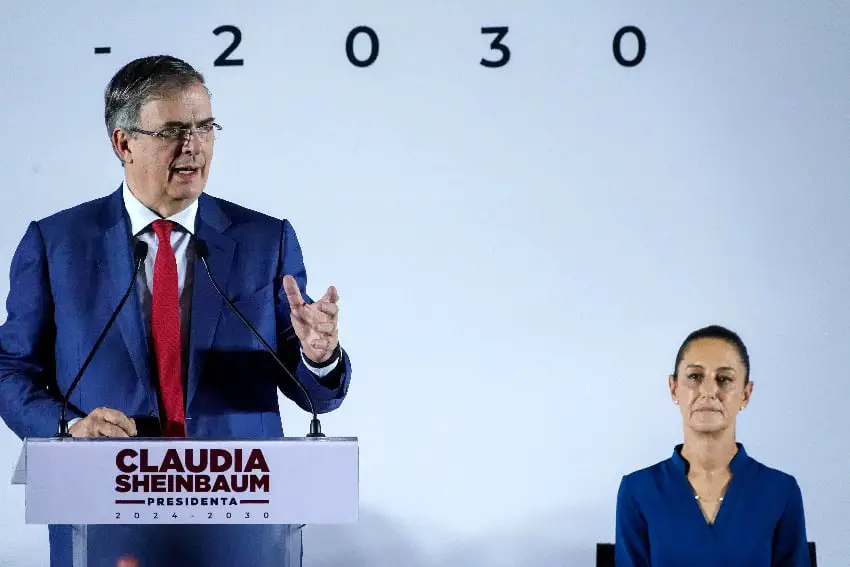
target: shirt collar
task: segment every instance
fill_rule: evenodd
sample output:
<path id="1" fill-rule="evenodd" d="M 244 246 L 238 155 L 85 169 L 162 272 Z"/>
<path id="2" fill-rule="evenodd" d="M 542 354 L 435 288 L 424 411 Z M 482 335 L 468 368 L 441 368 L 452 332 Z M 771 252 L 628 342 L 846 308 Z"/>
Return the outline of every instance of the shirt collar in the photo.
<path id="1" fill-rule="evenodd" d="M 733 475 L 741 471 L 749 460 L 749 457 L 742 443 L 736 443 L 738 450 L 729 463 L 729 468 Z M 683 445 L 679 444 L 675 446 L 672 457 L 672 461 L 675 467 L 680 470 L 685 474 L 688 474 L 689 464 L 682 456 L 681 452 Z"/>
<path id="2" fill-rule="evenodd" d="M 159 215 L 145 206 L 130 190 L 125 178 L 122 190 L 124 205 L 129 217 L 132 234 L 135 237 L 147 228 L 156 220 L 161 219 Z M 188 207 L 173 215 L 167 219 L 181 226 L 181 228 L 190 234 L 194 234 L 196 217 L 198 208 L 198 201 L 196 198 Z"/>

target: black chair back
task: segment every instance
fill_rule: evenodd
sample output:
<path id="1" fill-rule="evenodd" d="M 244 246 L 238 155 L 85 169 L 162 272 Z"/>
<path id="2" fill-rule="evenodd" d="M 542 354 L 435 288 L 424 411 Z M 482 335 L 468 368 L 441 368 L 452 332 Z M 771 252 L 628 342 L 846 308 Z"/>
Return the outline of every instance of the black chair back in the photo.
<path id="1" fill-rule="evenodd" d="M 614 560 L 615 556 L 614 549 L 614 544 L 608 543 L 597 543 L 596 550 L 596 567 L 614 567 Z"/>
<path id="2" fill-rule="evenodd" d="M 597 543 L 596 554 L 596 567 L 615 567 L 614 558 L 615 558 L 614 545 L 610 543 Z M 815 542 L 808 542 L 808 548 L 811 567 L 817 567 L 816 546 Z"/>

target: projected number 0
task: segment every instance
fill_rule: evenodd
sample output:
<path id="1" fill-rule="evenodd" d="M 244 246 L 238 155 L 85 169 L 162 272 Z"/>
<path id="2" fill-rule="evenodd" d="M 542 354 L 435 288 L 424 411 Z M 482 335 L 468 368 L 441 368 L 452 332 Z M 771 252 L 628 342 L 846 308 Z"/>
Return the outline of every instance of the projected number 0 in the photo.
<path id="1" fill-rule="evenodd" d="M 373 64 L 377 59 L 379 52 L 379 40 L 375 31 L 371 28 L 367 26 L 358 26 L 351 30 L 346 39 L 345 46 L 347 58 L 352 65 L 359 67 L 367 67 Z M 363 59 L 358 58 L 354 51 L 354 42 L 361 34 L 367 37 L 370 44 L 369 54 Z"/>
<path id="2" fill-rule="evenodd" d="M 379 56 L 380 44 L 378 34 L 369 26 L 362 25 L 354 28 L 348 33 L 345 42 L 345 52 L 350 64 L 361 68 L 368 67 L 375 63 Z M 644 58 L 646 50 L 646 40 L 642 31 L 635 26 L 624 26 L 617 31 L 613 40 L 613 57 L 622 67 L 634 67 L 640 64 Z M 494 36 L 489 45 L 495 59 L 481 58 L 479 62 L 481 66 L 492 68 L 504 67 L 511 60 L 511 51 L 504 42 L 509 30 L 508 26 L 481 27 L 481 34 Z M 214 66 L 244 66 L 244 59 L 231 57 L 240 45 L 242 40 L 242 31 L 236 25 L 221 25 L 213 30 L 213 35 L 231 34 L 230 42 L 214 61 Z M 622 43 L 625 36 L 633 36 L 637 43 L 637 52 L 633 58 L 627 59 L 623 54 Z M 368 48 L 359 54 L 355 52 L 355 42 L 362 36 L 368 43 Z M 95 53 L 109 53 L 109 48 L 95 48 Z"/>

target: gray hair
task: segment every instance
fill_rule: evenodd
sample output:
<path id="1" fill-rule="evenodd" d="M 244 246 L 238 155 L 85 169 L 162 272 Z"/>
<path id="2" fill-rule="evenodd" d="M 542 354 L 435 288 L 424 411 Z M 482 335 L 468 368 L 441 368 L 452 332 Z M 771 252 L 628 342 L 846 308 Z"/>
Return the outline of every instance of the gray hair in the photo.
<path id="1" fill-rule="evenodd" d="M 172 56 L 160 55 L 135 59 L 124 66 L 112 77 L 104 92 L 105 112 L 104 116 L 109 137 L 116 128 L 128 129 L 139 126 L 139 114 L 142 106 L 147 102 L 197 84 L 206 86 L 204 76 L 187 62 Z"/>

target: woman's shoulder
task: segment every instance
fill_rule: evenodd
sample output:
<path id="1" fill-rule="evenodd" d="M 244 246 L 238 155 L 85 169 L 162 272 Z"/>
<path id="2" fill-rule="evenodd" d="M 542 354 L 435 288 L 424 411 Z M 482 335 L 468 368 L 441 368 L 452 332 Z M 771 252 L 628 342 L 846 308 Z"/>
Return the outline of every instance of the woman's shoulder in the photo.
<path id="1" fill-rule="evenodd" d="M 631 471 L 623 475 L 620 482 L 620 486 L 621 490 L 630 490 L 640 486 L 653 485 L 657 485 L 663 482 L 665 476 L 670 475 L 670 470 L 673 465 L 672 459 L 669 457 L 649 465 Z"/>
<path id="2" fill-rule="evenodd" d="M 751 473 L 759 483 L 787 490 L 799 490 L 798 483 L 796 477 L 791 473 L 774 466 L 768 465 L 750 455 L 749 457 Z"/>

